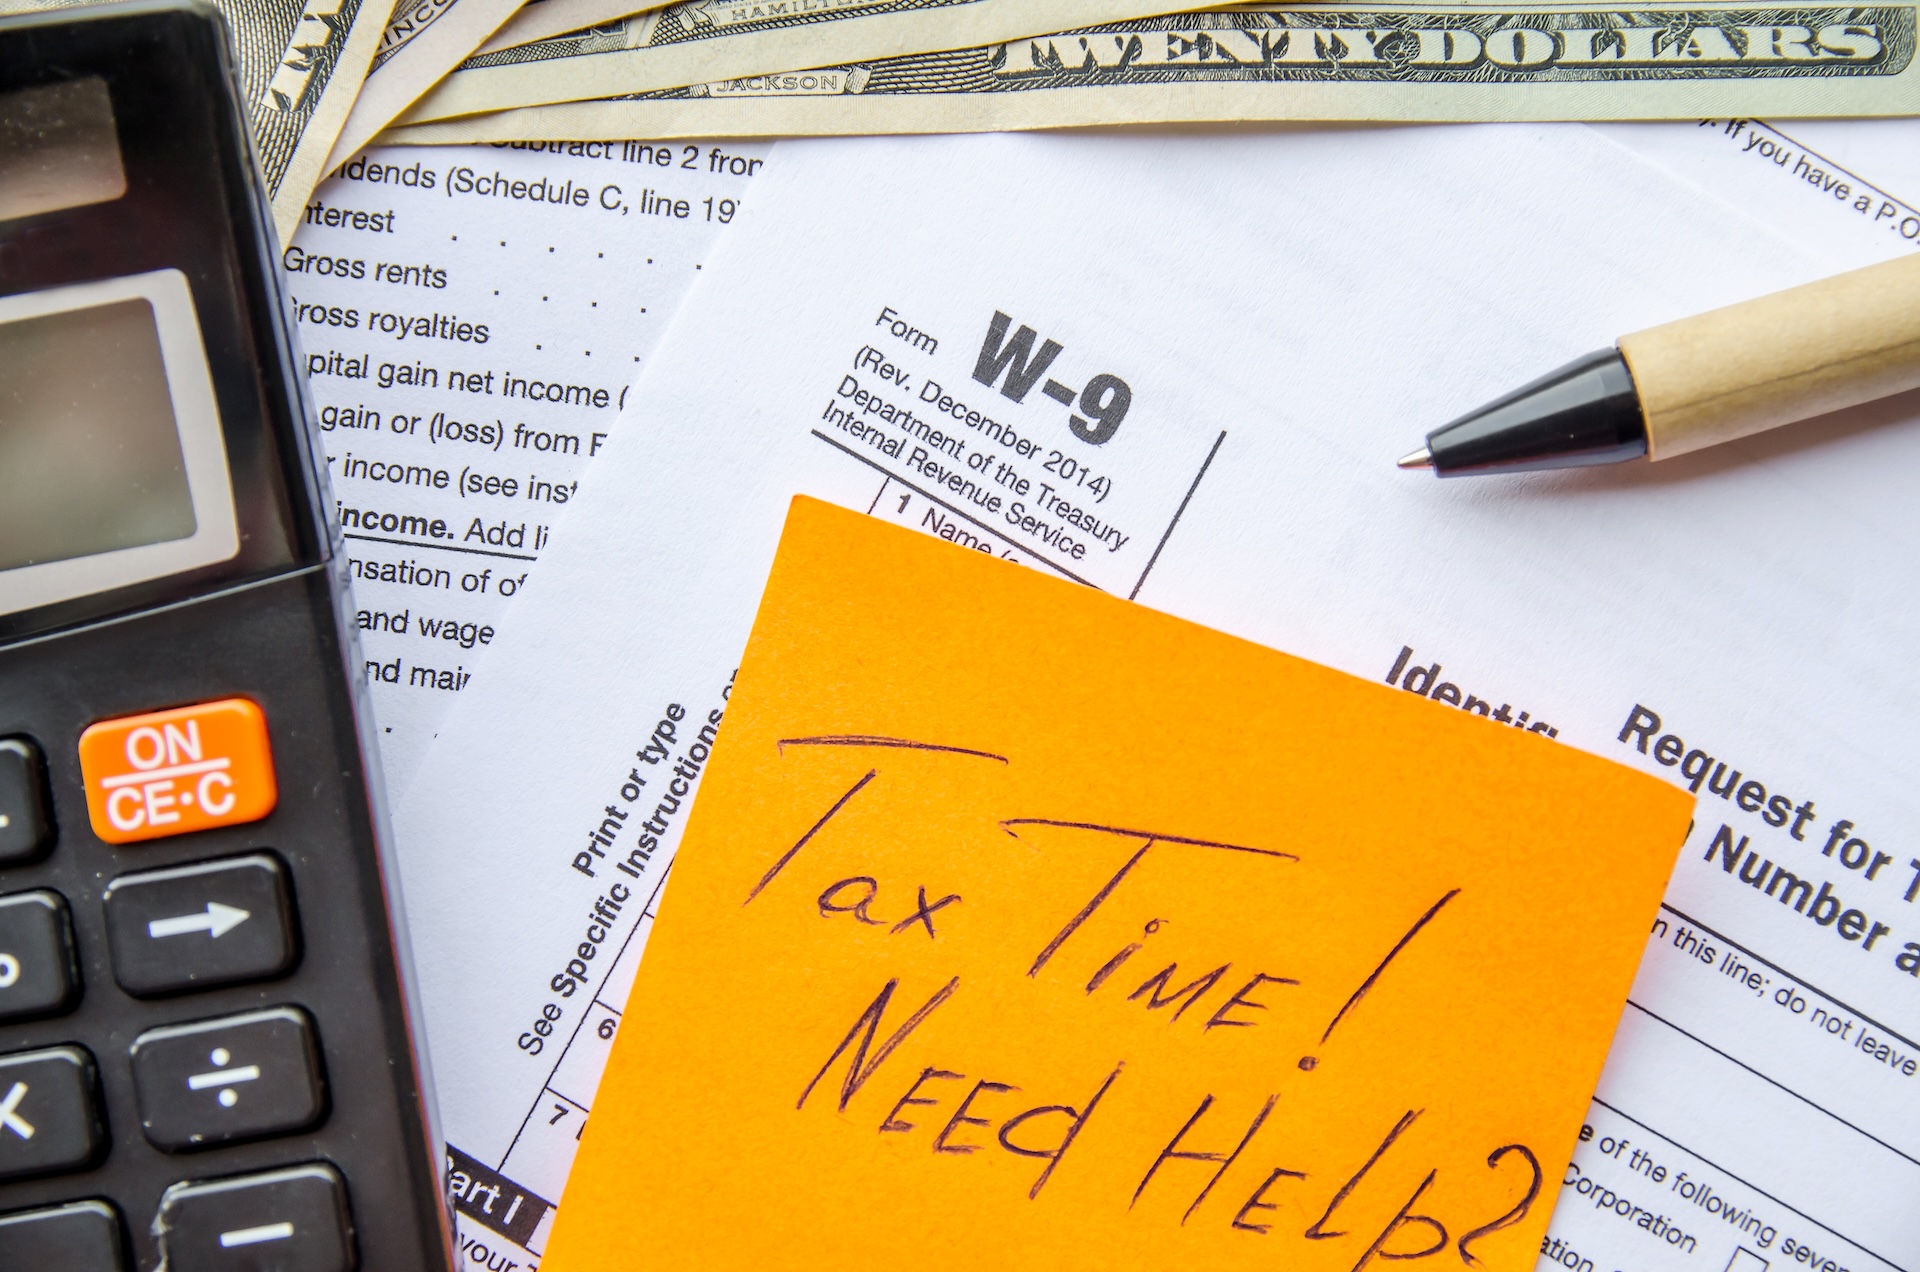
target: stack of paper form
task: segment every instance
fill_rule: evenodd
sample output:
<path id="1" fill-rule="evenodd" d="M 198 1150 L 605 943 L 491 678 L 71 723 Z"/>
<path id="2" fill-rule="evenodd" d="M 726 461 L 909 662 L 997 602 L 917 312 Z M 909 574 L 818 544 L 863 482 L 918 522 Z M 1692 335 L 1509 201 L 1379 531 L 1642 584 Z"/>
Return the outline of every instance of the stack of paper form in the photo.
<path id="1" fill-rule="evenodd" d="M 542 1247 L 699 774 L 698 726 L 723 711 L 789 497 L 806 492 L 1262 642 L 1659 775 L 1696 793 L 1700 806 L 1569 1173 L 1543 1255 L 1576 1272 L 1586 1268 L 1920 1270 L 1920 848 L 1911 782 L 1920 698 L 1901 669 L 1918 633 L 1908 578 L 1920 531 L 1905 475 L 1920 458 L 1915 403 L 1901 399 L 1649 468 L 1447 484 L 1395 471 L 1390 460 L 1436 424 L 1619 333 L 1912 249 L 1897 227 L 1844 203 L 1740 207 L 1700 189 L 1731 169 L 1671 141 L 1654 165 L 1592 128 L 1509 127 L 1208 137 L 1060 136 L 798 143 L 780 147 L 638 382 L 609 437 L 398 808 L 407 890 L 463 1229 L 472 1258 L 529 1259 Z M 1697 130 L 1744 163 L 1740 139 Z M 991 680 L 949 690 L 991 698 Z"/>

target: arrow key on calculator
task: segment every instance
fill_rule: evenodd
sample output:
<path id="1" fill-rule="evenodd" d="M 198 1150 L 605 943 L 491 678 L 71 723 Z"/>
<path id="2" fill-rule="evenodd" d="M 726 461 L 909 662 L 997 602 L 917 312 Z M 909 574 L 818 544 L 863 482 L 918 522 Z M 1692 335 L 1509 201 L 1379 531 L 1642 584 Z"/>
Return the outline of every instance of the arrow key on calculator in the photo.
<path id="1" fill-rule="evenodd" d="M 114 976 L 124 990 L 140 997 L 175 993 L 276 976 L 290 969 L 298 957 L 298 938 L 285 866 L 272 853 L 260 853 L 126 875 L 111 881 L 104 894 Z"/>

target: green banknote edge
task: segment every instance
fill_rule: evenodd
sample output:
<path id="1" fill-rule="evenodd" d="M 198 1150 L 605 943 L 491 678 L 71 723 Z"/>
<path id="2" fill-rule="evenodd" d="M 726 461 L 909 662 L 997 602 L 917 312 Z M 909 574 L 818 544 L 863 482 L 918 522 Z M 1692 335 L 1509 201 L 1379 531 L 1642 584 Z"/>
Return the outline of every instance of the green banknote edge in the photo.
<path id="1" fill-rule="evenodd" d="M 1711 3 L 1680 6 L 1240 6 L 1102 26 L 1007 44 L 696 85 L 608 100 L 548 105 L 392 130 L 389 140 L 419 144 L 566 140 L 957 132 L 1137 124 L 1254 121 L 1527 121 L 1728 117 L 1899 116 L 1920 113 L 1920 59 L 1915 59 L 1915 6 L 1762 6 Z M 1835 55 L 1763 62 L 1676 58 L 1644 65 L 1502 67 L 1486 56 L 1453 68 L 1282 61 L 1266 68 L 1222 64 L 1102 66 L 1098 57 L 993 82 L 994 59 L 1034 62 L 1033 45 L 1145 39 L 1184 43 L 1256 17 L 1296 32 L 1379 28 L 1477 31 L 1509 53 L 1539 47 L 1514 31 L 1546 32 L 1555 42 L 1609 21 L 1638 29 L 1638 41 L 1663 56 L 1690 48 L 1739 53 L 1743 30 L 1779 31 L 1780 47 L 1824 53 L 1816 33 L 1878 22 L 1880 53 L 1864 61 Z"/>
<path id="2" fill-rule="evenodd" d="M 790 69 L 971 47 L 1097 23 L 1170 12 L 1183 6 L 1168 0 L 894 0 L 859 9 L 827 10 L 825 16 L 780 16 L 692 35 L 687 25 L 695 11 L 727 6 L 720 0 L 702 0 L 632 17 L 622 23 L 492 53 L 464 64 L 399 118 L 403 125 L 526 106 L 603 98 Z"/>

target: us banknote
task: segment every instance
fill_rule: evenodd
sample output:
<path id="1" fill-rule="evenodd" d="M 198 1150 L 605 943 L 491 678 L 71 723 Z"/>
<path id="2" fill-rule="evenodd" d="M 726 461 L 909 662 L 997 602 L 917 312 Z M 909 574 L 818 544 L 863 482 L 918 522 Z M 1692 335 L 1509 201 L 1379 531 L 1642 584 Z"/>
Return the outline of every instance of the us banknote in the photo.
<path id="1" fill-rule="evenodd" d="M 284 242 L 297 224 L 361 87 L 394 0 L 214 0 L 233 36 L 238 72 L 278 231 Z M 88 0 L 0 0 L 0 13 L 68 7 Z"/>
<path id="2" fill-rule="evenodd" d="M 473 57 L 401 118 L 412 123 L 517 107 L 609 97 L 814 66 L 967 47 L 1179 8 L 1179 0 L 691 0 L 593 29 Z"/>
<path id="3" fill-rule="evenodd" d="M 399 0 L 383 31 L 364 84 L 334 145 L 327 168 L 344 162 L 491 37 L 520 8 L 520 0 Z"/>
<path id="4" fill-rule="evenodd" d="M 557 140 L 611 136 L 681 137 L 975 131 L 1179 121 L 1320 120 L 1520 120 L 1920 114 L 1920 67 L 1915 66 L 1915 5 L 1824 7 L 1731 5 L 1317 6 L 1262 4 L 1105 24 L 1067 33 L 967 49 L 718 81 L 608 100 L 547 106 L 396 131 L 394 142 Z"/>
<path id="5" fill-rule="evenodd" d="M 640 13 L 665 7 L 666 0 L 531 0 L 519 9 L 508 22 L 474 52 L 482 54 L 584 30 Z"/>
<path id="6" fill-rule="evenodd" d="M 348 160 L 367 142 L 470 56 L 568 33 L 662 6 L 666 0 L 536 0 L 522 5 L 519 0 L 400 0 L 384 31 L 367 78 L 327 162 L 328 170 Z"/>

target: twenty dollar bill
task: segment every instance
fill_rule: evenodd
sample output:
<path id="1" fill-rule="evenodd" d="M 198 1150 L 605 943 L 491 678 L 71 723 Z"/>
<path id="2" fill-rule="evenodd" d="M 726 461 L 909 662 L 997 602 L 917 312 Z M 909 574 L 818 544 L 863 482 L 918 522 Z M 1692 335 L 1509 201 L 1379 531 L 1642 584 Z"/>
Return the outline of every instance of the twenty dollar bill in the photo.
<path id="1" fill-rule="evenodd" d="M 1692 4 L 1685 7 L 1566 5 L 1487 6 L 1329 5 L 1310 8 L 1261 4 L 1121 22 L 953 52 L 842 64 L 812 71 L 731 79 L 601 101 L 549 106 L 396 131 L 394 142 L 565 140 L 611 136 L 681 137 L 973 131 L 1184 121 L 1661 119 L 1738 116 L 1905 115 L 1920 113 L 1920 70 L 1915 61 L 1916 11 L 1914 4 L 1827 7 Z"/>
<path id="2" fill-rule="evenodd" d="M 609 97 L 805 67 L 970 47 L 1092 23 L 1134 17 L 1178 7 L 1179 0 L 692 0 L 597 28 L 472 57 L 402 118 L 404 124 L 518 107 Z"/>

